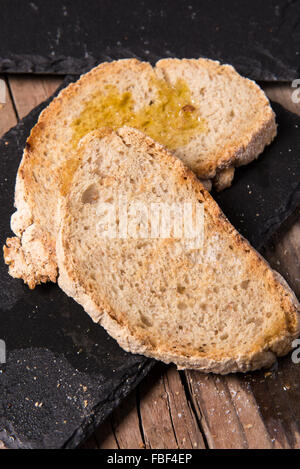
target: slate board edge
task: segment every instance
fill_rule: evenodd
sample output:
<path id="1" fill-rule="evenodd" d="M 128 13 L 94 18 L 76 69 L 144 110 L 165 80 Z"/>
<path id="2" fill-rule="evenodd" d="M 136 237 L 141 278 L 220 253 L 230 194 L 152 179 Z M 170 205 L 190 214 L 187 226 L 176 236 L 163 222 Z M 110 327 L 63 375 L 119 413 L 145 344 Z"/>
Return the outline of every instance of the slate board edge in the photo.
<path id="1" fill-rule="evenodd" d="M 64 75 L 80 75 L 86 73 L 96 66 L 105 61 L 110 62 L 116 60 L 130 58 L 135 58 L 142 61 L 148 61 L 153 65 L 162 58 L 154 54 L 146 57 L 141 50 L 139 55 L 127 49 L 122 54 L 118 51 L 108 50 L 106 54 L 102 54 L 96 58 L 90 55 L 86 58 L 76 58 L 69 56 L 62 56 L 58 55 L 54 57 L 34 55 L 23 55 L 11 54 L 6 57 L 0 57 L 0 73 L 15 74 L 41 74 Z M 288 83 L 295 79 L 299 74 L 299 67 L 293 71 L 289 70 L 282 74 L 275 74 L 270 71 L 264 73 L 258 69 L 251 73 L 244 65 L 236 63 L 233 67 L 242 75 L 256 81 L 262 81 L 266 83 Z M 219 57 L 208 57 L 200 53 L 199 57 L 207 58 L 215 60 L 219 60 L 223 65 L 229 62 L 223 60 Z M 175 58 L 177 54 L 170 54 L 164 58 Z M 187 56 L 184 58 L 193 58 Z"/>
<path id="2" fill-rule="evenodd" d="M 46 74 L 77 75 L 88 72 L 92 68 L 99 64 L 99 59 L 92 58 L 91 56 L 85 59 L 78 59 L 71 57 L 60 56 L 52 57 L 33 55 L 10 55 L 7 57 L 0 57 L 0 73 L 6 73 L 21 74 L 26 73 L 33 74 Z M 107 56 L 102 59 L 110 61 L 114 59 Z"/>
<path id="3" fill-rule="evenodd" d="M 268 221 L 268 226 L 264 233 L 265 241 L 256 248 L 260 251 L 264 249 L 270 240 L 276 233 L 289 217 L 293 215 L 300 205 L 300 183 L 299 183 L 293 193 L 292 193 L 287 206 L 283 208 L 281 212 L 276 216 L 272 219 Z"/>
<path id="4" fill-rule="evenodd" d="M 138 364 L 138 370 L 133 370 L 116 389 L 113 390 L 110 397 L 105 402 L 105 409 L 102 408 L 103 402 L 100 402 L 84 420 L 82 424 L 76 430 L 64 445 L 60 448 L 46 447 L 41 441 L 40 443 L 21 440 L 15 435 L 13 429 L 8 430 L 2 429 L 0 431 L 0 440 L 10 449 L 75 449 L 84 442 L 109 415 L 120 403 L 126 396 L 132 392 L 154 366 L 156 362 L 150 359 L 145 359 L 144 363 Z"/>
<path id="5" fill-rule="evenodd" d="M 142 365 L 138 366 L 139 370 L 134 373 L 128 378 L 126 378 L 126 389 L 124 393 L 124 383 L 120 384 L 118 388 L 113 391 L 111 400 L 109 400 L 109 405 L 107 405 L 107 399 L 105 410 L 101 409 L 101 404 L 98 405 L 93 415 L 92 420 L 86 420 L 77 430 L 72 436 L 70 440 L 64 445 L 63 449 L 73 449 L 77 447 L 85 441 L 96 429 L 120 403 L 128 395 L 129 395 L 146 376 L 156 363 L 156 361 L 151 359 L 146 359 L 146 362 Z"/>

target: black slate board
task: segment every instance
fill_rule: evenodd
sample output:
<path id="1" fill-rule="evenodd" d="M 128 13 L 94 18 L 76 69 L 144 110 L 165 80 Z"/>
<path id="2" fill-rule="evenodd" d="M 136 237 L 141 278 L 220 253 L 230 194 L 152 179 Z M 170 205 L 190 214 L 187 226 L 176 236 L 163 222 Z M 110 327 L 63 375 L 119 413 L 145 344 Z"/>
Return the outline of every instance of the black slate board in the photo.
<path id="1" fill-rule="evenodd" d="M 278 126 L 278 134 L 272 144 L 265 149 L 263 155 L 249 165 L 236 169 L 235 176 L 232 187 L 217 194 L 212 194 L 233 225 L 247 238 L 256 249 L 261 249 L 267 241 L 283 222 L 300 204 L 300 117 L 288 111 L 276 103 L 271 103 L 276 115 L 276 119 Z"/>
<path id="2" fill-rule="evenodd" d="M 76 74 L 85 72 L 102 61 L 127 57 L 137 57 L 155 63 L 160 57 L 197 57 L 201 56 L 218 59 L 222 62 L 233 64 L 240 73 L 257 80 L 279 81 L 290 81 L 300 76 L 300 2 L 287 0 L 185 0 L 66 0 L 62 2 L 58 0 L 1 0 L 0 52 L 0 72 L 17 73 L 45 73 Z"/>
<path id="3" fill-rule="evenodd" d="M 10 278 L 3 260 L 0 264 L 0 338 L 7 342 L 7 364 L 0 371 L 0 437 L 9 447 L 28 448 L 76 448 L 147 373 L 155 361 L 123 352 L 101 327 L 95 325 L 79 306 L 52 284 L 41 286 L 31 291 L 20 281 Z M 299 132 L 300 118 L 274 104 L 279 124 L 279 136 L 258 161 L 238 170 L 232 188 L 215 196 L 228 217 L 242 233 L 246 233 L 255 247 L 261 247 L 282 222 L 299 204 L 300 148 Z M 16 173 L 26 138 L 48 100 L 32 112 L 0 140 L 0 244 L 4 243 L 9 233 L 9 221 L 13 208 L 13 195 Z M 64 86 L 76 77 L 65 79 Z"/>

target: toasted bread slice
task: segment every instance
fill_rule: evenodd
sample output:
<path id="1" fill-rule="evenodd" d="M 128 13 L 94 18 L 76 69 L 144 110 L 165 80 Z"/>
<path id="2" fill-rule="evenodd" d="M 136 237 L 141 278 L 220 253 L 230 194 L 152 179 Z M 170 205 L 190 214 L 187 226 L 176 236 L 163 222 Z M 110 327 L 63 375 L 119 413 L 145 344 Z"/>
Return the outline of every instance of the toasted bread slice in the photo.
<path id="1" fill-rule="evenodd" d="M 81 163 L 75 174 L 70 189 L 60 208 L 61 223 L 57 244 L 57 256 L 59 268 L 58 283 L 65 292 L 83 306 L 95 322 L 99 322 L 126 351 L 142 354 L 167 362 L 173 362 L 180 368 L 193 368 L 208 372 L 225 373 L 252 370 L 273 364 L 277 356 L 286 354 L 290 350 L 292 341 L 299 333 L 299 303 L 285 282 L 231 225 L 210 195 L 191 171 L 163 147 L 137 130 L 125 127 L 116 131 L 99 129 L 84 137 L 78 147 Z M 182 207 L 191 206 L 191 216 L 195 217 L 195 210 L 203 211 L 202 223 L 192 237 L 177 230 L 180 222 L 187 227 Z M 157 230 L 157 220 L 165 221 L 164 215 L 154 215 L 158 203 L 177 211 L 167 219 L 172 221 L 168 232 Z M 198 244 L 190 243 L 193 237 L 203 240 Z"/>
<path id="2" fill-rule="evenodd" d="M 154 68 L 148 63 L 132 59 L 102 64 L 62 91 L 42 113 L 27 142 L 17 177 L 15 200 L 17 211 L 12 217 L 11 226 L 17 237 L 8 239 L 4 250 L 6 262 L 13 277 L 22 278 L 32 289 L 37 284 L 48 280 L 55 281 L 57 273 L 55 250 L 55 241 L 57 233 L 57 219 L 56 212 L 58 201 L 67 191 L 77 165 L 76 146 L 81 137 L 93 129 L 106 126 L 117 128 L 126 125 L 138 128 L 168 147 L 192 169 L 208 188 L 213 180 L 218 190 L 230 185 L 234 174 L 234 167 L 249 162 L 258 156 L 275 135 L 276 129 L 274 114 L 265 95 L 255 83 L 242 77 L 230 66 L 206 59 L 192 60 L 167 59 L 159 61 Z"/>

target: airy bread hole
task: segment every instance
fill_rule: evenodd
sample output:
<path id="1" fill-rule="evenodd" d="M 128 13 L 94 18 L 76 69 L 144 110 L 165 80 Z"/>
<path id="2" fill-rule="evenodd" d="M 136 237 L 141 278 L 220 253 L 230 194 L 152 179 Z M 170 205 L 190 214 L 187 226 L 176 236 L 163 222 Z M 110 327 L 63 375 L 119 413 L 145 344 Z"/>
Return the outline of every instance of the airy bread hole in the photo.
<path id="1" fill-rule="evenodd" d="M 243 290 L 247 290 L 248 286 L 249 286 L 250 280 L 246 280 L 242 281 L 240 285 Z"/>
<path id="2" fill-rule="evenodd" d="M 141 311 L 139 311 L 141 321 L 144 325 L 148 327 L 152 327 L 153 324 L 152 323 L 149 319 L 150 318 L 147 318 L 144 314 L 143 315 Z"/>
<path id="3" fill-rule="evenodd" d="M 95 164 L 96 166 L 100 168 L 102 164 L 103 160 L 103 158 L 104 157 L 100 156 L 96 159 Z"/>
<path id="4" fill-rule="evenodd" d="M 252 324 L 253 324 L 258 327 L 259 325 L 260 327 L 263 323 L 263 322 L 262 318 L 249 318 L 251 319 L 247 319 L 246 322 L 247 325 Z"/>
<path id="5" fill-rule="evenodd" d="M 91 204 L 96 203 L 99 197 L 99 191 L 96 185 L 97 184 L 92 184 L 83 192 L 81 200 L 83 204 Z"/>
<path id="6" fill-rule="evenodd" d="M 227 333 L 223 333 L 220 337 L 221 340 L 224 341 L 228 339 L 228 334 Z"/>
<path id="7" fill-rule="evenodd" d="M 184 277 L 184 281 L 186 284 L 190 284 L 189 283 L 190 280 L 188 275 L 185 275 Z"/>

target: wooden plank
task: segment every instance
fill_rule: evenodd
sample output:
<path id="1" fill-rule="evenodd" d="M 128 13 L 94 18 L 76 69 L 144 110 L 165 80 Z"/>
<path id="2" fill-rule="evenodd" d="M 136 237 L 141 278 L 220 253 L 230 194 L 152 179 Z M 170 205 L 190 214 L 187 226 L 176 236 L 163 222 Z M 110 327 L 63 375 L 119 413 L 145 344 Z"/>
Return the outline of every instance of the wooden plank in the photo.
<path id="1" fill-rule="evenodd" d="M 122 402 L 120 406 L 116 409 L 112 415 L 112 424 L 116 440 L 119 448 L 122 449 L 142 449 L 145 447 L 140 427 L 137 404 L 137 396 L 135 391 Z"/>
<path id="2" fill-rule="evenodd" d="M 244 376 L 239 375 L 219 376 L 207 376 L 194 371 L 186 371 L 191 389 L 191 394 L 199 413 L 202 417 L 202 423 L 208 443 L 210 448 L 223 449 L 241 449 L 300 448 L 300 437 L 298 425 L 300 414 L 298 385 L 300 374 L 297 365 L 293 365 L 289 357 L 280 361 L 280 370 L 275 372 L 265 371 L 250 373 Z"/>
<path id="3" fill-rule="evenodd" d="M 0 79 L 4 81 L 5 85 L 5 91 L 6 103 L 2 106 L 0 108 L 0 138 L 5 133 L 12 127 L 17 124 L 17 117 L 14 109 L 13 104 L 7 84 L 5 80 L 5 77 L 0 75 Z"/>
<path id="4" fill-rule="evenodd" d="M 98 449 L 98 443 L 94 434 L 92 436 L 81 445 L 80 444 L 80 449 Z"/>
<path id="5" fill-rule="evenodd" d="M 172 420 L 169 409 L 168 400 L 163 377 L 164 367 L 157 365 L 152 371 L 144 380 L 140 386 L 140 408 L 141 422 L 144 435 L 145 447 L 155 449 L 174 449 L 178 448 L 176 437 L 173 429 Z"/>
<path id="6" fill-rule="evenodd" d="M 298 425 L 300 414 L 299 400 L 300 396 L 298 385 L 300 377 L 299 365 L 293 364 L 290 356 L 278 360 L 278 370 L 271 372 L 259 372 L 246 376 L 260 411 L 263 420 L 275 448 L 288 448 L 299 449 L 300 445 L 299 430 Z"/>
<path id="7" fill-rule="evenodd" d="M 97 448 L 100 449 L 119 449 L 118 444 L 115 437 L 112 426 L 111 417 L 108 417 L 104 423 L 96 430 L 94 435 L 97 443 Z"/>
<path id="8" fill-rule="evenodd" d="M 140 410 L 137 405 L 136 392 L 132 393 L 112 414 L 111 421 L 107 420 L 104 424 L 100 426 L 93 437 L 83 445 L 83 448 L 117 449 L 165 448 L 196 449 L 206 448 L 194 414 L 189 403 L 179 374 L 175 367 L 166 367 L 158 365 L 158 369 L 153 370 L 138 391 L 141 398 Z M 162 417 L 164 422 L 161 427 Z M 95 445 L 95 438 L 98 444 Z"/>
<path id="9" fill-rule="evenodd" d="M 13 75 L 9 77 L 9 83 L 19 118 L 22 118 L 29 113 L 32 109 L 51 96 L 62 82 L 63 78 L 62 77 L 46 76 L 33 76 Z"/>
<path id="10" fill-rule="evenodd" d="M 290 111 L 300 115 L 300 103 L 293 102 L 293 94 L 297 88 L 293 88 L 290 84 L 281 85 L 275 84 L 263 84 L 262 86 L 265 92 L 270 99 L 277 102 Z M 298 96 L 300 94 L 297 92 Z"/>
<path id="11" fill-rule="evenodd" d="M 247 447 L 257 449 L 261 448 L 266 449 L 272 448 L 273 443 L 268 433 L 264 423 L 261 417 L 260 410 L 254 397 L 248 382 L 243 380 L 242 383 L 239 375 L 230 375 L 226 377 L 226 384 L 230 393 L 230 397 L 232 402 L 246 441 L 247 441 Z"/>
<path id="12" fill-rule="evenodd" d="M 204 449 L 206 446 L 195 415 L 193 411 L 190 403 L 187 399 L 186 392 L 182 383 L 180 375 L 176 368 L 172 365 L 164 374 L 164 383 L 168 398 L 169 409 L 177 442 L 180 449 Z"/>
<path id="13" fill-rule="evenodd" d="M 271 448 L 272 444 L 269 438 L 259 415 L 257 406 L 248 390 L 243 388 L 238 378 L 232 378 L 228 387 L 228 378 L 214 375 L 207 375 L 194 371 L 187 371 L 186 373 L 190 388 L 192 398 L 198 411 L 209 447 L 213 449 L 232 449 L 261 448 Z"/>
<path id="14" fill-rule="evenodd" d="M 204 448 L 205 446 L 201 433 L 197 425 L 195 417 L 187 401 L 185 392 L 179 374 L 174 367 L 166 367 L 159 364 L 148 376 L 140 386 L 140 394 L 141 398 L 140 407 L 141 423 L 144 435 L 145 447 L 154 449 L 199 448 Z"/>

